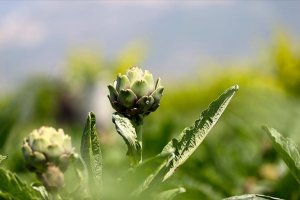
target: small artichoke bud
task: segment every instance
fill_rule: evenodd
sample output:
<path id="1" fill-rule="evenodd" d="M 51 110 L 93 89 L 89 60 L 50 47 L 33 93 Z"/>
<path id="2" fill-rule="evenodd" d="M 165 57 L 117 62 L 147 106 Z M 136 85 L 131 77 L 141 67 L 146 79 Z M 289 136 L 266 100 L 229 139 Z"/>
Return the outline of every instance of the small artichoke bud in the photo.
<path id="1" fill-rule="evenodd" d="M 161 84 L 159 78 L 154 82 L 153 76 L 150 72 L 146 70 L 144 71 L 137 67 L 131 67 L 126 73 L 126 75 L 119 74 L 113 84 L 108 85 L 109 93 L 108 97 L 111 104 L 114 109 L 118 112 L 130 118 L 137 116 L 141 116 L 143 117 L 156 110 L 159 106 L 160 100 L 162 96 L 164 88 Z"/>
<path id="2" fill-rule="evenodd" d="M 43 173 L 46 169 L 49 164 L 57 166 L 63 173 L 67 168 L 71 158 L 74 154 L 74 148 L 72 147 L 71 140 L 70 136 L 66 135 L 62 129 L 57 130 L 51 127 L 42 127 L 37 130 L 32 131 L 27 138 L 24 139 L 22 147 L 22 151 L 26 166 L 31 171 L 38 173 Z"/>

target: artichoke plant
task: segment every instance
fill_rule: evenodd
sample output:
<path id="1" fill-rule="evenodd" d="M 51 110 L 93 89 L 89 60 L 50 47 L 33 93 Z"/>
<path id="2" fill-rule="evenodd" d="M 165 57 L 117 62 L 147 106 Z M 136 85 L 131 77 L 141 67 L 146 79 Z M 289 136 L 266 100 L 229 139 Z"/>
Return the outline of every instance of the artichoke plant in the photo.
<path id="1" fill-rule="evenodd" d="M 129 118 L 133 118 L 138 116 L 143 117 L 156 110 L 159 106 L 160 100 L 162 96 L 164 88 L 161 84 L 160 77 L 154 82 L 153 76 L 150 72 L 146 70 L 144 71 L 137 67 L 131 67 L 126 73 L 126 75 L 119 74 L 113 84 L 108 85 L 109 93 L 108 97 L 112 106 L 117 112 L 122 114 Z"/>
<path id="2" fill-rule="evenodd" d="M 22 147 L 22 151 L 26 166 L 31 171 L 36 173 L 38 178 L 42 181 L 47 188 L 56 189 L 60 188 L 63 184 L 63 173 L 67 168 L 72 158 L 75 154 L 71 142 L 70 136 L 66 135 L 62 129 L 57 130 L 51 127 L 42 127 L 37 130 L 32 131 L 27 138 L 24 139 Z"/>

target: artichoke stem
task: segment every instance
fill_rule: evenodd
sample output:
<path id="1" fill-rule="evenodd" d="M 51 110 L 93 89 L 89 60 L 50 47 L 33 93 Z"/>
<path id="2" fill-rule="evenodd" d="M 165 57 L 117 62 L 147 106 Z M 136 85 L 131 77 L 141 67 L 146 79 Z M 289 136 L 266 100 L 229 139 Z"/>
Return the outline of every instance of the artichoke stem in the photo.
<path id="1" fill-rule="evenodd" d="M 143 150 L 143 140 L 142 142 L 143 138 L 143 116 L 139 116 L 133 119 L 133 124 L 135 128 L 137 136 L 138 141 L 140 146 L 140 158 L 139 163 L 142 163 L 143 158 L 142 154 Z"/>
<path id="2" fill-rule="evenodd" d="M 41 173 L 37 173 L 37 176 L 39 180 L 41 180 L 47 191 L 54 194 L 58 192 L 64 185 L 64 175 L 58 167 L 52 164 L 50 164 L 49 166 L 48 164 L 46 171 L 45 171 Z"/>

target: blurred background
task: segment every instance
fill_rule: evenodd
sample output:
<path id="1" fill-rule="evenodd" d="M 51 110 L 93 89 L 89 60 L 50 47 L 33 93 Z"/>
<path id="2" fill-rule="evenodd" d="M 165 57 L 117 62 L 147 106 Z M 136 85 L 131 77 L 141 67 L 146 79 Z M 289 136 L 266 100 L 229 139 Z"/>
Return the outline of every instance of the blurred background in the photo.
<path id="1" fill-rule="evenodd" d="M 132 1 L 74 1 L 0 1 L 0 153 L 9 156 L 5 166 L 29 181 L 35 179 L 26 173 L 21 156 L 20 146 L 24 136 L 34 129 L 44 125 L 64 128 L 65 132 L 71 135 L 78 152 L 83 128 L 88 111 L 94 111 L 97 117 L 98 130 L 103 146 L 104 168 L 107 185 L 115 178 L 122 175 L 128 167 L 125 144 L 115 131 L 111 119 L 112 110 L 106 96 L 108 92 L 106 86 L 113 81 L 119 72 L 124 72 L 131 66 L 138 65 L 153 72 L 154 77 L 161 77 L 165 88 L 160 108 L 144 120 L 144 151 L 145 157 L 155 156 L 173 136 L 177 135 L 197 118 L 202 110 L 225 89 L 234 84 L 238 84 L 240 89 L 217 125 L 192 157 L 177 172 L 164 187 L 183 186 L 188 191 L 177 199 L 219 199 L 229 196 L 247 193 L 262 193 L 293 200 L 300 199 L 299 187 L 272 147 L 269 139 L 261 129 L 262 124 L 277 128 L 284 136 L 292 138 L 300 147 L 300 1 L 189 1 L 185 2 L 153 1 L 142 2 Z"/>

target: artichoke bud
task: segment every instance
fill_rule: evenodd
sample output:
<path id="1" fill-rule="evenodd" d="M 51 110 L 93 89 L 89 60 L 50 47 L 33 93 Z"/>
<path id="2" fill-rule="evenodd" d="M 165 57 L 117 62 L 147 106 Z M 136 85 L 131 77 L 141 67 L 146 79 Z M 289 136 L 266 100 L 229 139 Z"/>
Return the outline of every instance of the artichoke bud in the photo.
<path id="1" fill-rule="evenodd" d="M 62 129 L 57 130 L 51 127 L 42 127 L 38 129 L 31 132 L 28 137 L 24 139 L 22 147 L 22 151 L 26 166 L 31 171 L 38 173 L 43 173 L 47 168 L 50 164 L 59 167 L 62 172 L 66 170 L 71 159 L 74 154 L 74 149 L 71 144 L 71 140 L 70 136 L 66 135 Z"/>
<path id="2" fill-rule="evenodd" d="M 109 93 L 108 97 L 111 104 L 114 109 L 118 112 L 130 118 L 134 118 L 136 116 L 145 116 L 154 111 L 159 107 L 160 100 L 162 96 L 164 88 L 161 84 L 158 78 L 155 82 L 152 74 L 147 70 L 143 71 L 143 70 L 137 67 L 131 67 L 126 73 L 126 75 L 118 74 L 117 78 L 113 84 L 108 85 Z"/>

